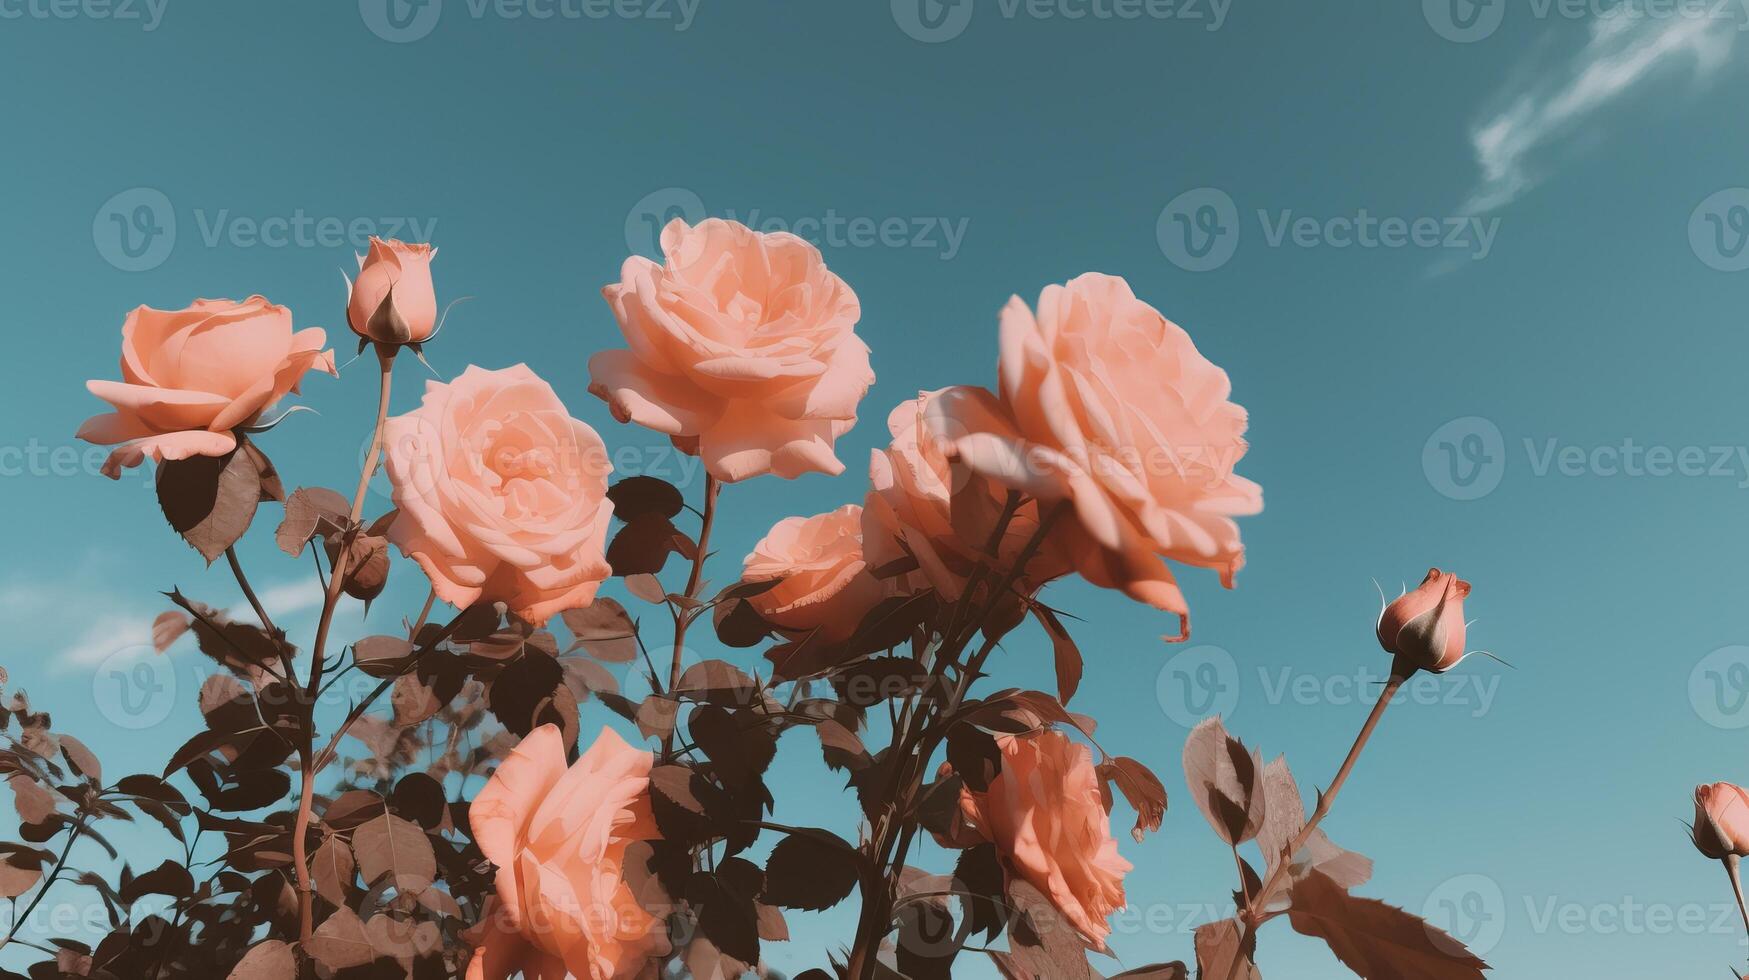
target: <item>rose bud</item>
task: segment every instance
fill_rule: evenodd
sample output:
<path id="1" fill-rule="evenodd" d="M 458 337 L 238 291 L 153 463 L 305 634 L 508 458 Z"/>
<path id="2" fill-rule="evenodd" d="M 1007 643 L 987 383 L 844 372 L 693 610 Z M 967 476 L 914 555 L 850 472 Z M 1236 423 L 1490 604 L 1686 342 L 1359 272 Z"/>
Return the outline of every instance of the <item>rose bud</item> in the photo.
<path id="1" fill-rule="evenodd" d="M 1433 568 L 1416 590 L 1404 594 L 1383 609 L 1377 625 L 1377 636 L 1383 648 L 1397 657 L 1398 663 L 1410 671 L 1419 670 L 1442 673 L 1457 665 L 1464 657 L 1466 626 L 1463 616 L 1463 601 L 1471 591 L 1470 584 L 1449 573 Z"/>
<path id="2" fill-rule="evenodd" d="M 359 257 L 360 269 L 357 279 L 351 285 L 347 314 L 350 327 L 365 341 L 393 345 L 422 343 L 433 335 L 437 326 L 437 307 L 430 265 L 438 252 L 432 245 L 380 239 L 372 236 L 368 254 Z"/>
<path id="3" fill-rule="evenodd" d="M 1695 793 L 1695 820 L 1692 830 L 1693 843 L 1703 855 L 1715 859 L 1749 856 L 1749 791 L 1732 783 L 1719 782 L 1714 784 L 1697 786 Z"/>

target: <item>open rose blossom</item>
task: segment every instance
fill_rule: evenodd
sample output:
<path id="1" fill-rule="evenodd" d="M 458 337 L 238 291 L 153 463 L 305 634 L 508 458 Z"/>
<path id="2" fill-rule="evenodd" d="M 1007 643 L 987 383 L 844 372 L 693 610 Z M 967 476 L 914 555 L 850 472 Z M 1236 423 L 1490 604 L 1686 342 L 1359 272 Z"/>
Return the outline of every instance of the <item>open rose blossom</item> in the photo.
<path id="1" fill-rule="evenodd" d="M 894 408 L 887 421 L 893 439 L 886 450 L 873 450 L 870 462 L 870 489 L 863 511 L 863 541 L 869 567 L 877 570 L 913 558 L 927 584 L 949 601 L 957 601 L 993 534 L 1010 491 L 985 477 L 950 462 L 940 443 L 922 423 L 926 413 L 940 398 L 961 398 L 966 388 L 922 393 Z M 1005 569 L 1015 561 L 1037 527 L 1037 502 L 1028 499 L 1011 518 L 998 548 L 999 565 Z M 1050 567 L 1050 552 L 1033 559 L 1023 587 L 1032 590 L 1063 570 Z"/>
<path id="2" fill-rule="evenodd" d="M 1749 856 L 1749 792 L 1733 783 L 1721 782 L 1697 787 L 1694 794 L 1695 816 L 1693 839 L 1696 846 L 1705 856 L 1715 859 Z"/>
<path id="3" fill-rule="evenodd" d="M 1046 502 L 1066 501 L 1070 516 L 1051 545 L 1086 579 L 1181 616 L 1180 640 L 1189 634 L 1187 601 L 1163 559 L 1218 570 L 1229 588 L 1245 554 L 1234 517 L 1257 513 L 1263 507 L 1260 487 L 1233 472 L 1245 449 L 1246 412 L 1231 401 L 1227 374 L 1200 353 L 1187 333 L 1134 295 L 1124 279 L 1092 273 L 1042 290 L 1036 313 L 1016 296 L 1001 313 L 999 399 L 977 389 L 958 389 L 954 398 L 937 399 L 927 422 L 951 456 L 990 477 Z"/>
<path id="4" fill-rule="evenodd" d="M 257 295 L 243 301 L 199 299 L 183 310 L 169 311 L 140 306 L 128 315 L 122 329 L 121 382 L 98 380 L 87 381 L 88 391 L 114 406 L 115 411 L 88 419 L 77 432 L 79 438 L 101 445 L 118 445 L 103 465 L 103 475 L 118 479 L 121 468 L 137 466 L 147 457 L 157 461 L 229 454 L 237 445 L 234 430 L 255 423 L 263 412 L 287 394 L 298 390 L 301 379 L 310 369 L 336 374 L 332 352 L 322 350 L 327 337 L 320 327 L 294 331 L 291 312 Z"/>
<path id="5" fill-rule="evenodd" d="M 385 429 L 386 463 L 399 513 L 389 532 L 390 540 L 424 569 L 439 597 L 460 608 L 481 601 L 502 601 L 521 618 L 538 625 L 559 612 L 588 605 L 611 570 L 603 552 L 613 506 L 605 497 L 611 467 L 603 441 L 589 425 L 571 418 L 551 387 L 524 365 L 494 371 L 471 366 L 451 383 L 429 382 L 420 409 L 389 420 Z"/>
<path id="6" fill-rule="evenodd" d="M 372 236 L 367 254 L 358 257 L 360 268 L 356 281 L 352 283 L 347 312 L 349 325 L 359 336 L 378 343 L 393 344 L 419 343 L 429 339 L 436 329 L 438 313 L 431 268 L 438 250 L 431 245 L 380 239 Z"/>
<path id="7" fill-rule="evenodd" d="M 1441 674 L 1457 665 L 1465 656 L 1466 625 L 1462 605 L 1472 586 L 1451 573 L 1434 568 L 1430 570 L 1420 586 L 1387 605 L 1381 613 L 1377 626 L 1378 639 L 1385 650 L 1396 655 L 1404 666 Z"/>
<path id="8" fill-rule="evenodd" d="M 863 618 L 888 592 L 887 586 L 872 576 L 864 560 L 861 537 L 862 508 L 851 503 L 831 512 L 810 517 L 790 517 L 776 523 L 745 560 L 742 581 L 751 583 L 781 580 L 778 585 L 745 601 L 771 624 L 788 632 L 818 631 L 820 640 L 837 641 L 850 637 Z"/>
<path id="9" fill-rule="evenodd" d="M 533 980 L 559 980 L 567 976 L 595 980 L 656 976 L 654 961 L 670 950 L 663 922 L 643 906 L 624 876 L 628 849 L 632 843 L 660 839 L 647 794 L 653 754 L 632 747 L 607 727 L 577 762 L 567 767 L 564 743 L 559 728 L 548 724 L 532 731 L 499 767 L 469 809 L 469 822 L 482 852 L 496 867 L 496 901 L 482 931 L 484 939 L 469 965 L 468 980 L 502 980 L 518 973 Z"/>
<path id="10" fill-rule="evenodd" d="M 984 793 L 961 788 L 961 814 L 970 832 L 995 844 L 1008 870 L 1037 888 L 1087 940 L 1101 947 L 1110 930 L 1109 916 L 1125 905 L 1123 879 L 1133 866 L 1119 854 L 1103 803 L 1099 780 L 1089 749 L 1052 729 L 1031 736 L 996 735 L 1002 754 L 1001 769 Z"/>
<path id="11" fill-rule="evenodd" d="M 678 218 L 661 232 L 665 265 L 635 255 L 623 264 L 621 282 L 603 288 L 630 349 L 601 351 L 589 360 L 590 391 L 607 402 L 618 420 L 634 422 L 669 436 L 680 450 L 701 457 L 709 473 L 729 483 L 769 472 L 789 479 L 812 471 L 838 475 L 844 467 L 834 454 L 834 442 L 855 424 L 857 404 L 874 380 L 867 346 L 852 332 L 860 316 L 860 303 L 850 287 L 826 268 L 818 248 L 788 233 L 761 234 L 738 223 L 711 218 L 692 228 Z"/>

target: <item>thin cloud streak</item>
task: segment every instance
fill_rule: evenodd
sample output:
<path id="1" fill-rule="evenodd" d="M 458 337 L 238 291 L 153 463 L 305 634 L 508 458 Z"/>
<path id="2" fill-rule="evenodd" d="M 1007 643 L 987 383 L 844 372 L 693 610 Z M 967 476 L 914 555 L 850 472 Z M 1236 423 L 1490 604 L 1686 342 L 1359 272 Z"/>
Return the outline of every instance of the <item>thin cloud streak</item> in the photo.
<path id="1" fill-rule="evenodd" d="M 1698 88 L 1713 80 L 1730 61 L 1743 25 L 1730 16 L 1687 16 L 1655 17 L 1625 10 L 1593 20 L 1586 47 L 1556 69 L 1532 71 L 1523 91 L 1505 90 L 1497 98 L 1507 106 L 1471 130 L 1471 142 L 1482 176 L 1463 208 L 1465 214 L 1481 214 L 1507 205 L 1545 178 L 1550 165 L 1542 158 L 1590 135 L 1599 115 L 1643 84 L 1685 69 Z"/>

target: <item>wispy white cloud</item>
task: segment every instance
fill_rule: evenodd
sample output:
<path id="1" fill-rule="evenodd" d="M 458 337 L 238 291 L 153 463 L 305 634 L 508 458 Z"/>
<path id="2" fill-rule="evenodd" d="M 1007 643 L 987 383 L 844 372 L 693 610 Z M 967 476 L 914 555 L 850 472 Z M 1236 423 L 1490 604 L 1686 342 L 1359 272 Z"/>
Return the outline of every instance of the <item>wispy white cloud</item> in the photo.
<path id="1" fill-rule="evenodd" d="M 90 619 L 82 629 L 67 634 L 64 647 L 52 656 L 50 667 L 52 674 L 96 666 L 118 652 L 150 645 L 152 623 L 159 613 L 172 607 L 167 602 L 151 612 L 137 606 L 114 612 L 122 602 L 114 598 L 102 605 L 109 610 Z M 324 594 L 312 578 L 278 583 L 258 590 L 258 597 L 278 626 L 289 629 L 289 624 L 319 607 Z M 0 600 L 0 617 L 8 619 L 27 612 L 40 613 L 74 605 L 89 607 L 93 599 L 81 588 L 70 587 L 60 592 L 39 584 L 7 589 L 4 600 Z M 232 618 L 248 621 L 255 617 L 251 606 L 241 602 L 226 610 Z"/>
<path id="2" fill-rule="evenodd" d="M 1469 137 L 1482 174 L 1462 213 L 1483 213 L 1507 205 L 1546 177 L 1556 158 L 1593 137 L 1599 116 L 1632 92 L 1656 80 L 1688 77 L 1697 88 L 1711 82 L 1730 62 L 1743 26 L 1735 16 L 1709 15 L 1652 16 L 1625 3 L 1619 8 L 1592 21 L 1585 46 L 1568 60 L 1539 61 L 1498 94 L 1495 104 L 1504 106 L 1473 128 Z"/>

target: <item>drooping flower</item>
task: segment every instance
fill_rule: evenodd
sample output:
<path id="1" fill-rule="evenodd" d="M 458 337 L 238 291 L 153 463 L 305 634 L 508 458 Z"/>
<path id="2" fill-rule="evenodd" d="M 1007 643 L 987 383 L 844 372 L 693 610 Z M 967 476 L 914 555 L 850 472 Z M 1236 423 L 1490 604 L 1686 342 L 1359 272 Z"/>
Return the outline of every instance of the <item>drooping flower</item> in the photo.
<path id="1" fill-rule="evenodd" d="M 604 727 L 591 747 L 568 768 L 560 729 L 548 724 L 532 731 L 500 766 L 470 807 L 469 822 L 482 852 L 496 867 L 496 901 L 483 929 L 483 940 L 469 965 L 468 980 L 503 980 L 519 972 L 533 980 L 557 980 L 569 976 L 590 980 L 653 977 L 656 959 L 670 950 L 665 925 L 635 894 L 626 877 L 627 851 L 633 843 L 659 839 L 648 793 L 653 754 L 631 747 L 612 730 Z"/>
<path id="2" fill-rule="evenodd" d="M 1235 517 L 1256 513 L 1263 507 L 1260 488 L 1234 471 L 1245 450 L 1246 412 L 1231 401 L 1227 374 L 1200 353 L 1187 333 L 1135 296 L 1124 279 L 1092 273 L 1043 289 L 1035 312 L 1016 296 L 1001 313 L 1000 398 L 974 388 L 935 401 L 927 420 L 951 458 L 1048 504 L 1063 502 L 1067 516 L 1053 545 L 1083 578 L 1180 616 L 1180 640 L 1189 634 L 1188 606 L 1165 561 L 1218 570 L 1229 588 L 1245 557 Z"/>
<path id="3" fill-rule="evenodd" d="M 559 612 L 588 605 L 611 571 L 603 553 L 613 508 L 605 493 L 611 468 L 603 442 L 590 426 L 571 417 L 551 387 L 524 365 L 494 371 L 471 366 L 451 383 L 429 382 L 420 409 L 389 420 L 385 428 L 386 463 L 399 513 L 389 532 L 390 540 L 424 569 L 439 597 L 461 608 L 479 601 L 502 601 L 521 618 L 538 625 Z"/>
<path id="4" fill-rule="evenodd" d="M 1102 799 L 1099 778 L 1088 748 L 1052 729 L 1033 735 L 996 735 L 1002 755 L 1001 768 L 983 793 L 962 787 L 961 814 L 969 832 L 994 843 L 1007 869 L 1039 890 L 1086 939 L 1101 947 L 1110 930 L 1109 916 L 1125 904 L 1123 879 L 1133 866 L 1120 855 Z"/>
<path id="5" fill-rule="evenodd" d="M 870 488 L 863 510 L 863 543 L 869 566 L 877 570 L 914 559 L 922 578 L 946 600 L 957 601 L 989 545 L 1007 501 L 1009 489 L 949 459 L 941 443 L 923 423 L 927 412 L 941 399 L 963 399 L 970 388 L 924 392 L 892 409 L 887 422 L 892 439 L 887 449 L 871 451 Z M 1016 562 L 1038 524 L 1038 502 L 1026 499 L 1010 518 L 993 557 L 1000 573 Z M 1045 580 L 1064 571 L 1053 563 L 1054 548 L 1031 560 L 1021 584 L 1024 591 L 1032 591 Z"/>
<path id="6" fill-rule="evenodd" d="M 294 331 L 291 311 L 258 295 L 243 301 L 199 299 L 183 310 L 169 311 L 140 306 L 129 314 L 122 328 L 121 381 L 88 380 L 88 391 L 114 406 L 115 411 L 88 419 L 76 436 L 92 443 L 117 446 L 103 465 L 103 474 L 117 480 L 122 468 L 137 466 L 147 457 L 156 461 L 226 455 L 238 446 L 234 431 L 249 426 L 286 394 L 298 391 L 301 379 L 312 369 L 336 374 L 333 353 L 322 349 L 327 337 L 320 327 Z"/>
<path id="7" fill-rule="evenodd" d="M 608 403 L 615 416 L 668 435 L 680 450 L 701 457 L 709 473 L 729 483 L 769 472 L 788 479 L 813 471 L 836 475 L 844 468 L 834 454 L 834 442 L 854 425 L 858 403 L 874 380 L 867 347 L 854 332 L 861 306 L 850 287 L 828 270 L 817 248 L 788 233 L 761 234 L 738 223 L 711 218 L 692 228 L 678 218 L 662 231 L 663 265 L 639 256 L 625 261 L 620 282 L 603 288 L 629 348 L 603 351 L 590 358 L 591 391 Z"/>
<path id="8" fill-rule="evenodd" d="M 742 582 L 751 583 L 778 580 L 780 584 L 745 601 L 771 625 L 790 632 L 819 631 L 820 640 L 835 641 L 847 638 L 889 590 L 868 568 L 862 549 L 862 507 L 849 504 L 827 513 L 808 517 L 790 517 L 776 523 L 744 561 Z"/>

